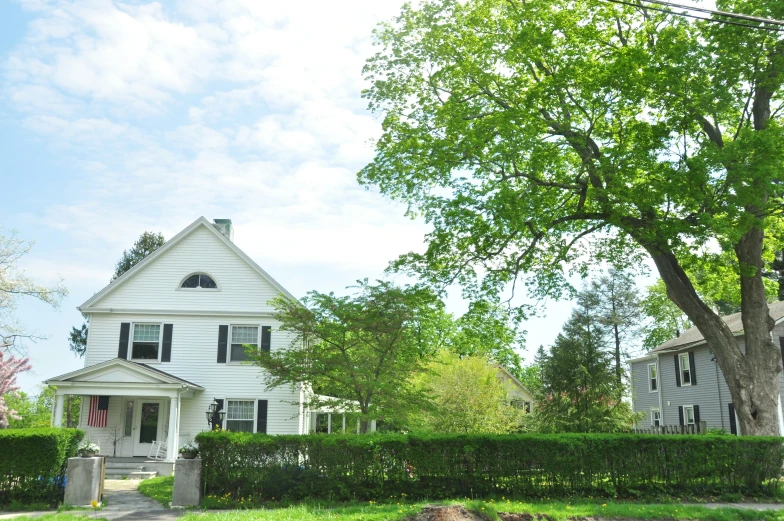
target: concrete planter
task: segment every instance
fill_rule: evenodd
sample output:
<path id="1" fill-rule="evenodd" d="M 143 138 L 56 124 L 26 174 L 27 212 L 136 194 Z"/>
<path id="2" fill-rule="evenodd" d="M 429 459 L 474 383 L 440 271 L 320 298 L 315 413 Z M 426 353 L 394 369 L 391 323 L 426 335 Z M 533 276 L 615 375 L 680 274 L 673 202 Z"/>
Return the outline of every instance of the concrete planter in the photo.
<path id="1" fill-rule="evenodd" d="M 180 454 L 183 459 L 195 459 L 197 455 L 197 454 L 190 452 L 185 452 Z"/>

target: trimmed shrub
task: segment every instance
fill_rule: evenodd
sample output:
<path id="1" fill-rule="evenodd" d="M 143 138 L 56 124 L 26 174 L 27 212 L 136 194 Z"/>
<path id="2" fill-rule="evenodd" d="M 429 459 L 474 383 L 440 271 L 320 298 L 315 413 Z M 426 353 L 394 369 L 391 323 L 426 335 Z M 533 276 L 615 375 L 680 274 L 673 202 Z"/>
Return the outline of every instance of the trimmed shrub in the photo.
<path id="1" fill-rule="evenodd" d="M 42 504 L 55 507 L 63 500 L 67 459 L 76 455 L 77 447 L 84 434 L 82 430 L 71 429 L 39 428 L 37 429 L 16 429 L 0 430 L 0 508 L 13 504 L 23 504 L 27 505 Z"/>
<path id="2" fill-rule="evenodd" d="M 550 497 L 584 495 L 633 497 L 642 495 L 740 493 L 758 495 L 774 494 L 784 463 L 784 444 L 781 438 L 696 435 L 574 434 L 550 435 L 325 435 L 285 436 L 207 431 L 197 436 L 202 459 L 206 495 L 258 501 L 274 499 L 385 499 L 396 497 L 439 499 L 469 497 Z"/>

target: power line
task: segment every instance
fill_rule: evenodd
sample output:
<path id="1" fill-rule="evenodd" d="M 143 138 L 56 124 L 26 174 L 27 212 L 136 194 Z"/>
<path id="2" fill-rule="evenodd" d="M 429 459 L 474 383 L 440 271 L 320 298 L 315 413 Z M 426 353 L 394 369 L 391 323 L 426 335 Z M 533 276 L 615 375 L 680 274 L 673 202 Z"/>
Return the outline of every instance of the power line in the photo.
<path id="1" fill-rule="evenodd" d="M 660 5 L 677 8 L 682 8 L 691 11 L 703 12 L 708 14 L 761 23 L 765 23 L 784 26 L 784 21 L 751 16 L 737 13 L 715 10 L 693 6 L 695 7 L 673 3 L 662 0 L 644 0 L 645 2 L 658 4 Z"/>
<path id="2" fill-rule="evenodd" d="M 758 30 L 764 30 L 774 32 L 784 32 L 784 27 L 780 28 L 776 27 L 768 27 L 757 25 L 746 24 L 722 19 L 702 17 L 684 12 L 680 13 L 667 9 L 660 8 L 629 2 L 622 0 L 604 0 L 613 3 L 625 5 L 638 8 L 642 8 L 678 16 L 682 16 L 713 23 L 718 23 L 731 25 Z M 769 20 L 763 19 L 767 23 L 774 23 L 784 25 L 784 23 L 777 20 Z M 709 12 L 718 16 L 720 12 L 701 9 L 706 12 Z M 656 3 L 663 5 L 677 5 L 657 1 Z M 689 9 L 687 6 L 677 6 Z M 650 2 L 651 0 L 645 0 Z"/>

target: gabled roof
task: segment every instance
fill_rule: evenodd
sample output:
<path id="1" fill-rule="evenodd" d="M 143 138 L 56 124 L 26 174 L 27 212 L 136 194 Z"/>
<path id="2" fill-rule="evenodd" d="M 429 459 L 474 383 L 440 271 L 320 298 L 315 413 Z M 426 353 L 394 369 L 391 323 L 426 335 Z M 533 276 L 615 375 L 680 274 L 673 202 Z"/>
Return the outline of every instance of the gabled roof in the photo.
<path id="1" fill-rule="evenodd" d="M 706 343 L 702 334 L 696 327 L 692 327 L 678 337 L 669 340 L 653 349 L 650 353 L 655 353 L 665 351 L 682 349 Z M 744 333 L 741 312 L 721 317 L 735 336 L 742 336 Z M 769 304 L 769 314 L 777 324 L 784 319 L 784 300 Z"/>
<path id="2" fill-rule="evenodd" d="M 112 381 L 104 380 L 104 383 L 119 383 L 124 382 L 133 383 L 134 377 L 145 378 L 149 383 L 162 384 L 176 384 L 196 390 L 203 390 L 203 387 L 145 364 L 130 361 L 119 358 L 115 358 L 104 362 L 90 366 L 46 380 L 44 383 L 50 385 L 56 385 L 63 382 L 85 382 L 97 375 L 110 373 L 114 369 L 127 376 L 126 380 L 118 381 Z"/>
<path id="3" fill-rule="evenodd" d="M 298 300 L 275 280 L 204 217 L 202 216 L 169 240 L 129 270 L 109 284 L 76 309 L 85 312 L 89 312 L 90 308 L 148 266 L 174 246 L 196 230 L 203 226 L 217 237 L 257 272 L 264 279 L 282 294 L 295 301 Z"/>
<path id="4" fill-rule="evenodd" d="M 496 364 L 496 367 L 501 371 L 516 385 L 531 396 L 533 397 L 533 394 L 519 379 L 501 364 Z"/>

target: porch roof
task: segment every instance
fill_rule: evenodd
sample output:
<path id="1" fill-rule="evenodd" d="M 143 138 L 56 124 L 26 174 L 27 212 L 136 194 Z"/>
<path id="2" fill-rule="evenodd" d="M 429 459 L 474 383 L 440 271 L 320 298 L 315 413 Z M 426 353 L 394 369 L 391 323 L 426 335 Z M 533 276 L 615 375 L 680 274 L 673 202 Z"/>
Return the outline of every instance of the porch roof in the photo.
<path id="1" fill-rule="evenodd" d="M 58 394 L 145 396 L 165 396 L 173 398 L 187 393 L 191 395 L 197 391 L 204 391 L 203 387 L 145 364 L 117 358 L 46 380 L 45 384 L 56 386 Z"/>

